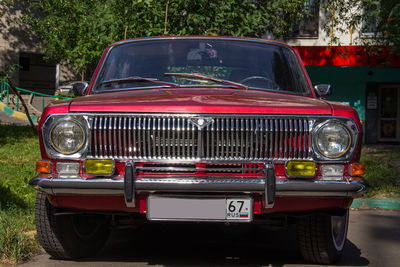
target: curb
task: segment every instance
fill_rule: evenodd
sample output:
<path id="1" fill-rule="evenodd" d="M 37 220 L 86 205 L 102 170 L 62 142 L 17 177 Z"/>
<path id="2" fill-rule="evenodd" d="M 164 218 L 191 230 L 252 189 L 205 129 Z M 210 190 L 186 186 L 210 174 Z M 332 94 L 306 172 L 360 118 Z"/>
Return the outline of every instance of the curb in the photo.
<path id="1" fill-rule="evenodd" d="M 354 200 L 350 208 L 355 209 L 376 209 L 376 208 L 388 210 L 400 210 L 400 198 L 386 198 L 378 199 L 369 198 L 365 199 L 354 199 Z"/>
<path id="2" fill-rule="evenodd" d="M 5 104 L 0 102 L 0 111 L 2 111 L 4 112 L 11 117 L 21 120 L 28 121 L 28 118 L 25 113 L 17 111 L 14 110 L 6 106 L 8 105 Z M 30 116 L 33 122 L 36 122 L 37 120 L 37 116 L 32 116 L 34 115 Z"/>

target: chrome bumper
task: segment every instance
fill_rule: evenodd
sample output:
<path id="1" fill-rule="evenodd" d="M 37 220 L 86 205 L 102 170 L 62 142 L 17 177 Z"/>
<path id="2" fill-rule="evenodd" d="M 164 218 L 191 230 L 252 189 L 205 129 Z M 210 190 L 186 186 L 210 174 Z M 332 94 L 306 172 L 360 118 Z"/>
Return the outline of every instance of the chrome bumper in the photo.
<path id="1" fill-rule="evenodd" d="M 147 176 L 136 176 L 137 173 L 134 162 L 126 162 L 123 179 L 101 178 L 81 179 L 83 178 L 43 178 L 35 177 L 28 183 L 37 189 L 53 195 L 122 195 L 124 196 L 127 207 L 135 207 L 135 197 L 138 192 L 195 192 L 248 193 L 259 192 L 263 194 L 265 201 L 265 208 L 273 208 L 276 196 L 313 197 L 353 197 L 363 194 L 369 189 L 369 185 L 367 181 L 361 178 L 356 181 L 311 181 L 295 179 L 281 181 L 276 179 L 274 165 L 270 164 L 264 164 L 263 175 L 258 177 L 244 176 L 167 176 L 163 177 Z"/>
<path id="2" fill-rule="evenodd" d="M 243 192 L 247 193 L 258 192 L 265 193 L 266 189 L 266 180 L 262 179 L 230 177 L 203 177 L 199 178 L 191 177 L 147 177 L 145 178 L 138 178 L 134 181 L 136 192 L 176 191 L 187 192 Z M 366 179 L 361 179 L 358 181 L 318 181 L 294 180 L 276 180 L 274 196 L 284 196 L 305 197 L 309 196 L 328 197 L 355 197 L 367 192 L 370 186 Z M 102 179 L 42 178 L 36 177 L 30 180 L 29 184 L 34 187 L 49 194 L 60 195 L 64 194 L 71 195 L 126 195 L 126 188 L 124 179 Z"/>

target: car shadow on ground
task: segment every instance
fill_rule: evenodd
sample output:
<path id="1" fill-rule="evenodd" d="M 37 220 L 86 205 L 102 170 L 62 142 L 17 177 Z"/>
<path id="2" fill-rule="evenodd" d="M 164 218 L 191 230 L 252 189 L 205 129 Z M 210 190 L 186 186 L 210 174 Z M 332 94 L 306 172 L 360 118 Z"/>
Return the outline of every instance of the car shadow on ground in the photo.
<path id="1" fill-rule="evenodd" d="M 79 262 L 112 262 L 118 265 L 125 263 L 137 264 L 144 263 L 151 265 L 176 266 L 209 266 L 213 265 L 244 266 L 283 266 L 287 264 L 307 264 L 302 258 L 297 247 L 295 227 L 291 227 L 287 230 L 271 231 L 253 225 L 239 226 L 208 225 L 200 224 L 149 224 L 135 230 L 122 230 L 114 231 L 110 240 L 98 257 L 86 259 Z M 337 265 L 342 266 L 364 266 L 369 264 L 368 259 L 361 257 L 361 250 L 350 241 L 347 241 L 344 255 Z"/>

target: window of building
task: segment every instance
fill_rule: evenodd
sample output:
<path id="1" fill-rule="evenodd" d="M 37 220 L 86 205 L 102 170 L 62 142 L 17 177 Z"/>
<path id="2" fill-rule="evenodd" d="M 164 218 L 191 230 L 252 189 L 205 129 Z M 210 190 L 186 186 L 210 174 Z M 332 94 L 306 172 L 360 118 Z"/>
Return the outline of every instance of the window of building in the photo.
<path id="1" fill-rule="evenodd" d="M 380 7 L 379 2 L 375 2 L 371 4 L 363 6 L 361 32 L 363 36 L 370 37 L 375 36 L 377 33 L 378 35 L 379 17 Z"/>
<path id="2" fill-rule="evenodd" d="M 310 0 L 305 2 L 304 7 L 303 14 L 303 18 L 296 24 L 292 24 L 292 32 L 287 36 L 290 37 L 298 38 L 305 37 L 311 37 L 313 38 L 318 37 L 319 21 L 319 0 Z"/>

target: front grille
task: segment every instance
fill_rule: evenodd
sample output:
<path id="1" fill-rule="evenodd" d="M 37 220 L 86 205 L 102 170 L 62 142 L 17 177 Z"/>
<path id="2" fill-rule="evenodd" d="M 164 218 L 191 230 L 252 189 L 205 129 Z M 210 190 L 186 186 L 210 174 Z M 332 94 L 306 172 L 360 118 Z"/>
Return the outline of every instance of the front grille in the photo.
<path id="1" fill-rule="evenodd" d="M 307 118 L 302 118 L 248 116 L 225 116 L 207 115 L 203 116 L 191 115 L 135 115 L 89 115 L 90 131 L 90 142 L 89 157 L 100 158 L 133 159 L 141 160 L 145 159 L 154 160 L 216 160 L 229 161 L 252 160 L 307 159 L 311 157 L 310 133 L 314 124 L 315 120 Z M 193 118 L 197 119 L 202 117 L 206 118 L 209 124 L 204 127 L 200 127 L 193 123 Z"/>

